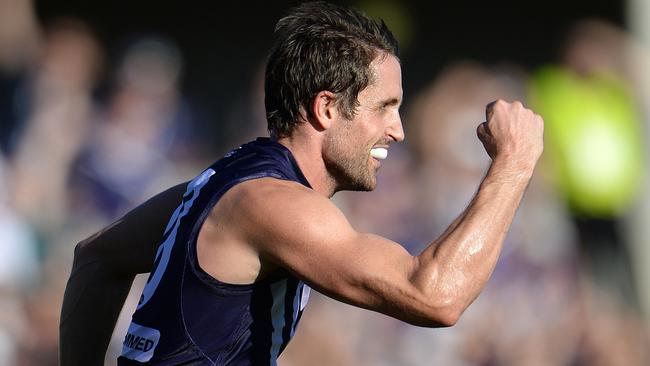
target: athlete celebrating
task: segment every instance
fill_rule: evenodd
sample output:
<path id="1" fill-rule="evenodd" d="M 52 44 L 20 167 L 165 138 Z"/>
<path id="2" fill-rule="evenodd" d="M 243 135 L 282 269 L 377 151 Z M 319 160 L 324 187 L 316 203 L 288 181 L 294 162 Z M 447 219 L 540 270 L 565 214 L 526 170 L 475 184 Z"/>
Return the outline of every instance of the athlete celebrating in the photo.
<path id="1" fill-rule="evenodd" d="M 498 258 L 502 243 L 543 148 L 543 120 L 518 102 L 496 101 L 486 107 L 486 121 L 479 125 L 476 133 L 493 161 L 472 202 L 449 229 L 416 257 L 395 242 L 372 234 L 357 232 L 329 199 L 340 190 L 373 191 L 381 162 L 388 157 L 390 144 L 404 139 L 399 110 L 402 100 L 401 71 L 396 40 L 383 22 L 379 23 L 354 10 L 319 2 L 302 4 L 276 24 L 277 39 L 266 68 L 265 97 L 270 138 L 261 138 L 235 149 L 191 181 L 157 195 L 103 231 L 77 245 L 73 269 L 65 294 L 61 323 L 61 362 L 63 366 L 101 364 L 115 321 L 136 273 L 151 272 L 125 338 L 118 365 L 175 365 L 179 364 L 234 365 L 273 365 L 295 331 L 311 287 L 338 300 L 392 316 L 415 325 L 433 327 L 453 325 L 486 284 Z"/>

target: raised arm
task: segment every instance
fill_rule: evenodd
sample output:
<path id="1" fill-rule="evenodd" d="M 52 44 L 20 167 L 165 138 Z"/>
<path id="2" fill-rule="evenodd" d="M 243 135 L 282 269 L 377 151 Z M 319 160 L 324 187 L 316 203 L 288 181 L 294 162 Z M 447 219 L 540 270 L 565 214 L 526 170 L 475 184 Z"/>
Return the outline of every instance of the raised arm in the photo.
<path id="1" fill-rule="evenodd" d="M 378 236 L 355 231 L 342 214 L 328 199 L 289 183 L 260 185 L 249 190 L 242 201 L 242 215 L 238 219 L 242 231 L 261 254 L 263 260 L 285 267 L 317 289 L 344 302 L 381 312 L 413 324 L 424 326 L 452 326 L 484 287 L 496 263 L 505 237 L 542 150 L 543 120 L 519 103 L 498 102 L 488 107 L 488 122 L 479 126 L 478 133 L 493 161 L 471 204 L 439 239 L 435 241 L 417 257 L 410 256 L 399 244 Z M 390 210 L 390 207 L 377 207 L 376 210 Z"/>
<path id="2" fill-rule="evenodd" d="M 107 347 L 118 316 L 136 274 L 149 272 L 153 264 L 156 249 L 171 214 L 180 201 L 186 184 L 180 184 L 161 193 L 139 206 L 111 225 L 78 244 L 75 249 L 72 271 L 65 290 L 60 325 L 60 366 L 88 365 L 102 365 Z"/>

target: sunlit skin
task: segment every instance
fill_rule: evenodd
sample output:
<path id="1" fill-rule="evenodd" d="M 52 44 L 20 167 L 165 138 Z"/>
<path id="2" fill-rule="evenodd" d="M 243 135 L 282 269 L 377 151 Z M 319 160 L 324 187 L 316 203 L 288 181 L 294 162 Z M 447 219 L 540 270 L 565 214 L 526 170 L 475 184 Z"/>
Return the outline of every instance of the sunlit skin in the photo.
<path id="1" fill-rule="evenodd" d="M 251 284 L 279 271 L 287 271 L 321 292 L 346 303 L 380 312 L 415 325 L 434 327 L 453 325 L 483 289 L 497 261 L 507 232 L 543 149 L 543 119 L 518 102 L 510 103 L 500 100 L 486 107 L 486 121 L 477 127 L 477 134 L 492 162 L 476 194 L 468 206 L 440 237 L 436 239 L 419 255 L 413 256 L 397 243 L 374 234 L 357 232 L 329 198 L 341 189 L 372 190 L 377 184 L 376 173 L 382 162 L 370 155 L 373 147 L 386 147 L 404 138 L 399 112 L 402 96 L 400 64 L 393 56 L 380 53 L 370 66 L 375 80 L 357 96 L 360 104 L 352 120 L 346 120 L 337 107 L 337 95 L 326 90 L 318 92 L 310 105 L 310 119 L 299 122 L 290 135 L 277 141 L 290 149 L 313 190 L 295 182 L 269 178 L 254 179 L 236 185 L 223 195 L 201 227 L 197 243 L 197 256 L 201 268 L 220 281 L 235 284 Z M 75 359 L 80 352 L 76 342 L 92 343 L 80 357 L 103 357 L 117 315 L 131 285 L 132 274 L 150 271 L 161 235 L 186 186 L 181 184 L 161 193 L 129 213 L 113 225 L 77 245 L 75 252 L 75 271 L 69 282 L 62 312 L 62 359 Z M 87 338 L 86 318 L 97 313 L 99 309 L 109 316 L 92 319 L 94 337 Z M 101 269 L 106 276 L 97 277 L 96 272 Z"/>
<path id="2" fill-rule="evenodd" d="M 360 106 L 352 120 L 345 119 L 338 109 L 336 95 L 327 91 L 318 92 L 311 106 L 313 118 L 298 124 L 291 135 L 278 141 L 291 150 L 313 190 L 296 183 L 267 178 L 241 183 L 229 191 L 216 206 L 201 230 L 198 241 L 199 262 L 202 268 L 221 281 L 240 284 L 252 283 L 281 268 L 288 270 L 318 290 L 332 297 L 357 306 L 375 310 L 411 323 L 426 326 L 451 326 L 478 295 L 492 272 L 508 229 L 542 150 L 543 120 L 518 102 L 510 103 L 499 101 L 487 107 L 487 123 L 480 125 L 476 132 L 493 162 L 476 195 L 469 206 L 440 238 L 436 240 L 418 256 L 412 256 L 399 244 L 372 234 L 357 232 L 340 211 L 328 198 L 341 189 L 372 190 L 376 185 L 376 172 L 381 163 L 370 155 L 371 148 L 401 141 L 404 137 L 399 112 L 402 94 L 399 62 L 391 55 L 379 55 L 371 65 L 375 81 L 358 95 Z"/>
<path id="3" fill-rule="evenodd" d="M 328 91 L 319 92 L 312 103 L 313 118 L 298 124 L 293 134 L 278 141 L 291 150 L 305 176 L 311 184 L 313 192 L 299 184 L 271 179 L 261 179 L 240 184 L 225 195 L 210 216 L 215 221 L 207 220 L 199 235 L 198 245 L 199 263 L 206 271 L 222 281 L 240 284 L 252 283 L 277 269 L 277 263 L 271 262 L 265 263 L 254 249 L 238 240 L 228 240 L 230 233 L 224 234 L 224 229 L 242 225 L 241 220 L 225 223 L 225 218 L 231 216 L 236 202 L 246 202 L 250 193 L 266 194 L 273 186 L 282 190 L 286 187 L 304 193 L 317 194 L 329 198 L 339 190 L 373 190 L 376 185 L 376 174 L 381 164 L 379 160 L 371 157 L 370 150 L 374 147 L 389 147 L 390 143 L 402 141 L 404 137 L 399 111 L 402 99 L 401 67 L 394 55 L 380 54 L 370 65 L 373 82 L 358 94 L 359 105 L 352 120 L 346 119 L 339 109 L 337 95 Z M 214 251 L 213 255 L 202 255 L 205 251 Z M 212 264 L 206 262 L 201 258 L 211 258 Z M 326 201 L 331 208 L 336 206 Z M 215 239 L 207 239 L 214 235 Z M 215 245 L 216 240 L 221 244 Z"/>
<path id="4" fill-rule="evenodd" d="M 357 231 L 330 199 L 339 190 L 373 190 L 377 184 L 376 174 L 389 146 L 404 139 L 399 110 L 402 100 L 401 69 L 396 57 L 379 51 L 368 69 L 373 75 L 371 83 L 357 95 L 359 104 L 351 120 L 339 111 L 339 96 L 327 90 L 318 91 L 301 113 L 307 120 L 298 121 L 290 134 L 277 140 L 291 152 L 312 188 L 308 188 L 299 183 L 269 177 L 249 180 L 238 184 L 224 193 L 203 223 L 198 234 L 196 250 L 200 267 L 216 279 L 231 284 L 250 284 L 285 271 L 330 297 L 356 306 L 380 312 L 412 324 L 429 327 L 452 326 L 484 287 L 498 259 L 505 237 L 543 149 L 543 119 L 520 103 L 498 100 L 486 107 L 486 121 L 478 126 L 477 134 L 492 162 L 475 195 L 468 206 L 439 238 L 435 239 L 416 257 L 396 242 L 376 235 Z M 88 358 L 96 361 L 77 364 L 100 364 L 120 309 L 127 295 L 134 275 L 150 271 L 163 232 L 186 187 L 181 184 L 159 194 L 130 212 L 112 226 L 76 245 L 73 268 L 64 299 L 61 321 L 61 360 Z M 391 211 L 387 205 L 378 209 Z"/>
<path id="5" fill-rule="evenodd" d="M 388 147 L 390 143 L 402 141 L 404 137 L 399 111 L 402 100 L 401 68 L 398 60 L 392 55 L 380 53 L 370 66 L 374 81 L 358 95 L 359 105 L 352 120 L 346 119 L 339 109 L 337 95 L 328 91 L 322 91 L 317 94 L 312 103 L 313 117 L 299 124 L 290 136 L 278 140 L 291 150 L 305 175 L 316 192 L 328 197 L 341 190 L 373 190 L 376 185 L 376 172 L 380 165 L 378 160 L 370 156 L 370 148 L 375 147 Z"/>
<path id="6" fill-rule="evenodd" d="M 398 60 L 391 55 L 384 54 L 371 64 L 371 68 L 374 82 L 365 89 L 360 92 L 358 97 L 359 105 L 352 120 L 346 120 L 336 110 L 328 112 L 336 115 L 331 127 L 326 130 L 326 138 L 323 148 L 323 159 L 328 172 L 331 176 L 331 181 L 335 183 L 332 191 L 351 190 L 372 191 L 376 186 L 376 173 L 381 164 L 379 159 L 371 157 L 370 152 L 373 147 L 389 147 L 390 143 L 403 141 L 404 137 L 399 111 L 402 99 L 401 70 Z M 321 93 L 325 104 L 329 101 L 327 93 Z M 320 108 L 329 107 L 321 105 L 323 101 L 316 101 L 316 106 Z"/>

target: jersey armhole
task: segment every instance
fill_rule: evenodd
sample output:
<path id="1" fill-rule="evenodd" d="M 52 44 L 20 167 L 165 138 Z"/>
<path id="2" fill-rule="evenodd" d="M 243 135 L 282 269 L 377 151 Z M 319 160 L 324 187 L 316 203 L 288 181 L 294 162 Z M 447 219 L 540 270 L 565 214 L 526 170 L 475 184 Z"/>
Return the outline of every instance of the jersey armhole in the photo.
<path id="1" fill-rule="evenodd" d="M 201 212 L 188 238 L 187 259 L 190 271 L 204 284 L 217 293 L 223 295 L 233 295 L 249 291 L 258 286 L 263 286 L 276 281 L 284 277 L 282 270 L 277 271 L 263 279 L 250 284 L 233 284 L 221 281 L 206 272 L 200 265 L 198 261 L 197 246 L 198 235 L 205 221 L 210 213 L 222 197 L 232 188 L 241 183 L 255 179 L 268 178 L 273 178 L 288 181 L 293 181 L 279 172 L 272 171 L 251 175 L 226 185 L 219 190 L 210 200 Z"/>

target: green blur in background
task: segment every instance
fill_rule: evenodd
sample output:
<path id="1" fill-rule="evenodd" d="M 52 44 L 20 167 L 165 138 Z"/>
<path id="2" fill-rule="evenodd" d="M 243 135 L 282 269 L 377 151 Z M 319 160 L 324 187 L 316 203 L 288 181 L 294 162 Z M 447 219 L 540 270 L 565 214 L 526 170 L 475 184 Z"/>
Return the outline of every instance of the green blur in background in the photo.
<path id="1" fill-rule="evenodd" d="M 627 209 L 638 194 L 644 170 L 641 127 L 633 97 L 620 81 L 606 74 L 583 76 L 555 67 L 546 67 L 537 72 L 534 79 L 533 106 L 545 120 L 545 149 L 546 165 L 559 189 L 575 213 L 595 217 L 615 217 Z"/>

